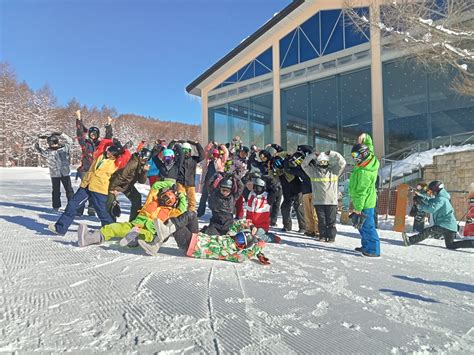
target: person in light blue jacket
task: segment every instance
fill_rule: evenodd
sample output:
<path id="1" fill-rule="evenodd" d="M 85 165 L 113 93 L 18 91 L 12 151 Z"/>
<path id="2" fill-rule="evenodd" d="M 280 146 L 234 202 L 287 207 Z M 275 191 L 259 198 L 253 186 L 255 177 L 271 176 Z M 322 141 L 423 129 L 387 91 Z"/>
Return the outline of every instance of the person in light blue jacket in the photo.
<path id="1" fill-rule="evenodd" d="M 420 233 L 409 237 L 405 232 L 402 235 L 405 245 L 408 246 L 418 243 L 428 238 L 433 238 L 437 239 L 444 238 L 447 249 L 470 248 L 474 248 L 474 239 L 467 239 L 460 241 L 454 241 L 457 231 L 457 224 L 453 208 L 450 201 L 450 194 L 445 190 L 444 185 L 441 181 L 435 180 L 428 185 L 428 192 L 431 196 L 422 194 L 418 194 L 415 202 L 419 210 L 431 214 L 434 222 L 434 226 L 427 228 Z"/>

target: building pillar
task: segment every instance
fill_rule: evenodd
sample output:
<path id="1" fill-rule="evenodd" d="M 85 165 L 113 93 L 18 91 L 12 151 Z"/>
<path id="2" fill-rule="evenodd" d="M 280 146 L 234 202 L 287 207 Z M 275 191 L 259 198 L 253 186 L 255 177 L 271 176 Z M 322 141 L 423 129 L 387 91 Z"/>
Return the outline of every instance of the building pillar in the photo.
<path id="1" fill-rule="evenodd" d="M 281 138 L 281 109 L 280 86 L 280 72 L 279 43 L 279 39 L 273 41 L 272 48 L 272 57 L 273 91 L 273 119 L 272 123 L 273 133 L 273 139 L 271 143 L 274 143 L 282 145 Z"/>
<path id="2" fill-rule="evenodd" d="M 374 0 L 370 8 L 370 37 L 371 59 L 371 94 L 372 116 L 372 131 L 375 153 L 379 157 L 385 156 L 385 145 L 384 140 L 385 136 L 384 125 L 383 89 L 382 65 L 381 54 L 381 29 L 373 24 L 380 22 L 380 0 Z"/>
<path id="3" fill-rule="evenodd" d="M 206 90 L 202 90 L 201 93 L 201 106 L 202 112 L 201 133 L 201 137 L 202 141 L 201 142 L 203 146 L 207 145 L 209 141 L 209 130 L 208 109 L 208 91 Z"/>

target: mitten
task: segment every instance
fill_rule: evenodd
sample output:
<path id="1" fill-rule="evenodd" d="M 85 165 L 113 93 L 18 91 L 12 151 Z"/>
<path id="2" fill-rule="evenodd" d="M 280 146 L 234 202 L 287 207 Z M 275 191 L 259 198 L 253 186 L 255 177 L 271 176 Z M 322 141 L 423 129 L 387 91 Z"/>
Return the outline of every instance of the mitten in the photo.
<path id="1" fill-rule="evenodd" d="M 257 258 L 260 264 L 265 265 L 270 265 L 269 259 L 265 257 L 262 253 L 259 253 L 257 256 Z"/>

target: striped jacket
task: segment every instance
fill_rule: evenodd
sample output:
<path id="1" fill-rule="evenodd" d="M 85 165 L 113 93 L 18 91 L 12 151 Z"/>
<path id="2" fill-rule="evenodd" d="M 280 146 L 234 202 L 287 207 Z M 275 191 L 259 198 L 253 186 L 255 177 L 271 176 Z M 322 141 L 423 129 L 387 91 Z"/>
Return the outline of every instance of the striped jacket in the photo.
<path id="1" fill-rule="evenodd" d="M 328 168 L 320 168 L 316 163 L 317 155 L 313 153 L 307 156 L 302 163 L 301 166 L 310 179 L 312 188 L 312 201 L 314 205 L 338 205 L 338 179 L 346 166 L 346 162 L 343 156 L 337 152 L 333 151 L 330 151 L 329 156 L 329 164 Z"/>

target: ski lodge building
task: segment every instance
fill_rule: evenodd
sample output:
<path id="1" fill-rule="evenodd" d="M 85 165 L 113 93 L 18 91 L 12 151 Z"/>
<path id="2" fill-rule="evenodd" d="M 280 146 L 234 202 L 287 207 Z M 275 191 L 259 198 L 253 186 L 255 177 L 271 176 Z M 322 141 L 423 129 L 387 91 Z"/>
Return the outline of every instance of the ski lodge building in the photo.
<path id="1" fill-rule="evenodd" d="M 350 157 L 350 150 L 360 132 L 370 132 L 374 138 L 377 156 L 391 155 L 416 144 L 439 146 L 456 139 L 462 140 L 466 133 L 474 130 L 474 99 L 458 95 L 448 86 L 453 75 L 440 75 L 422 70 L 411 61 L 395 51 L 381 46 L 380 31 L 374 28 L 369 31 L 355 31 L 352 21 L 342 10 L 343 0 L 294 0 L 286 7 L 186 87 L 188 93 L 202 97 L 202 129 L 203 141 L 229 142 L 233 136 L 240 136 L 245 145 L 256 144 L 259 148 L 270 142 L 279 143 L 288 150 L 294 150 L 298 144 L 311 144 L 321 151 L 330 149 L 343 152 L 346 158 Z M 368 15 L 368 7 L 359 9 Z"/>

